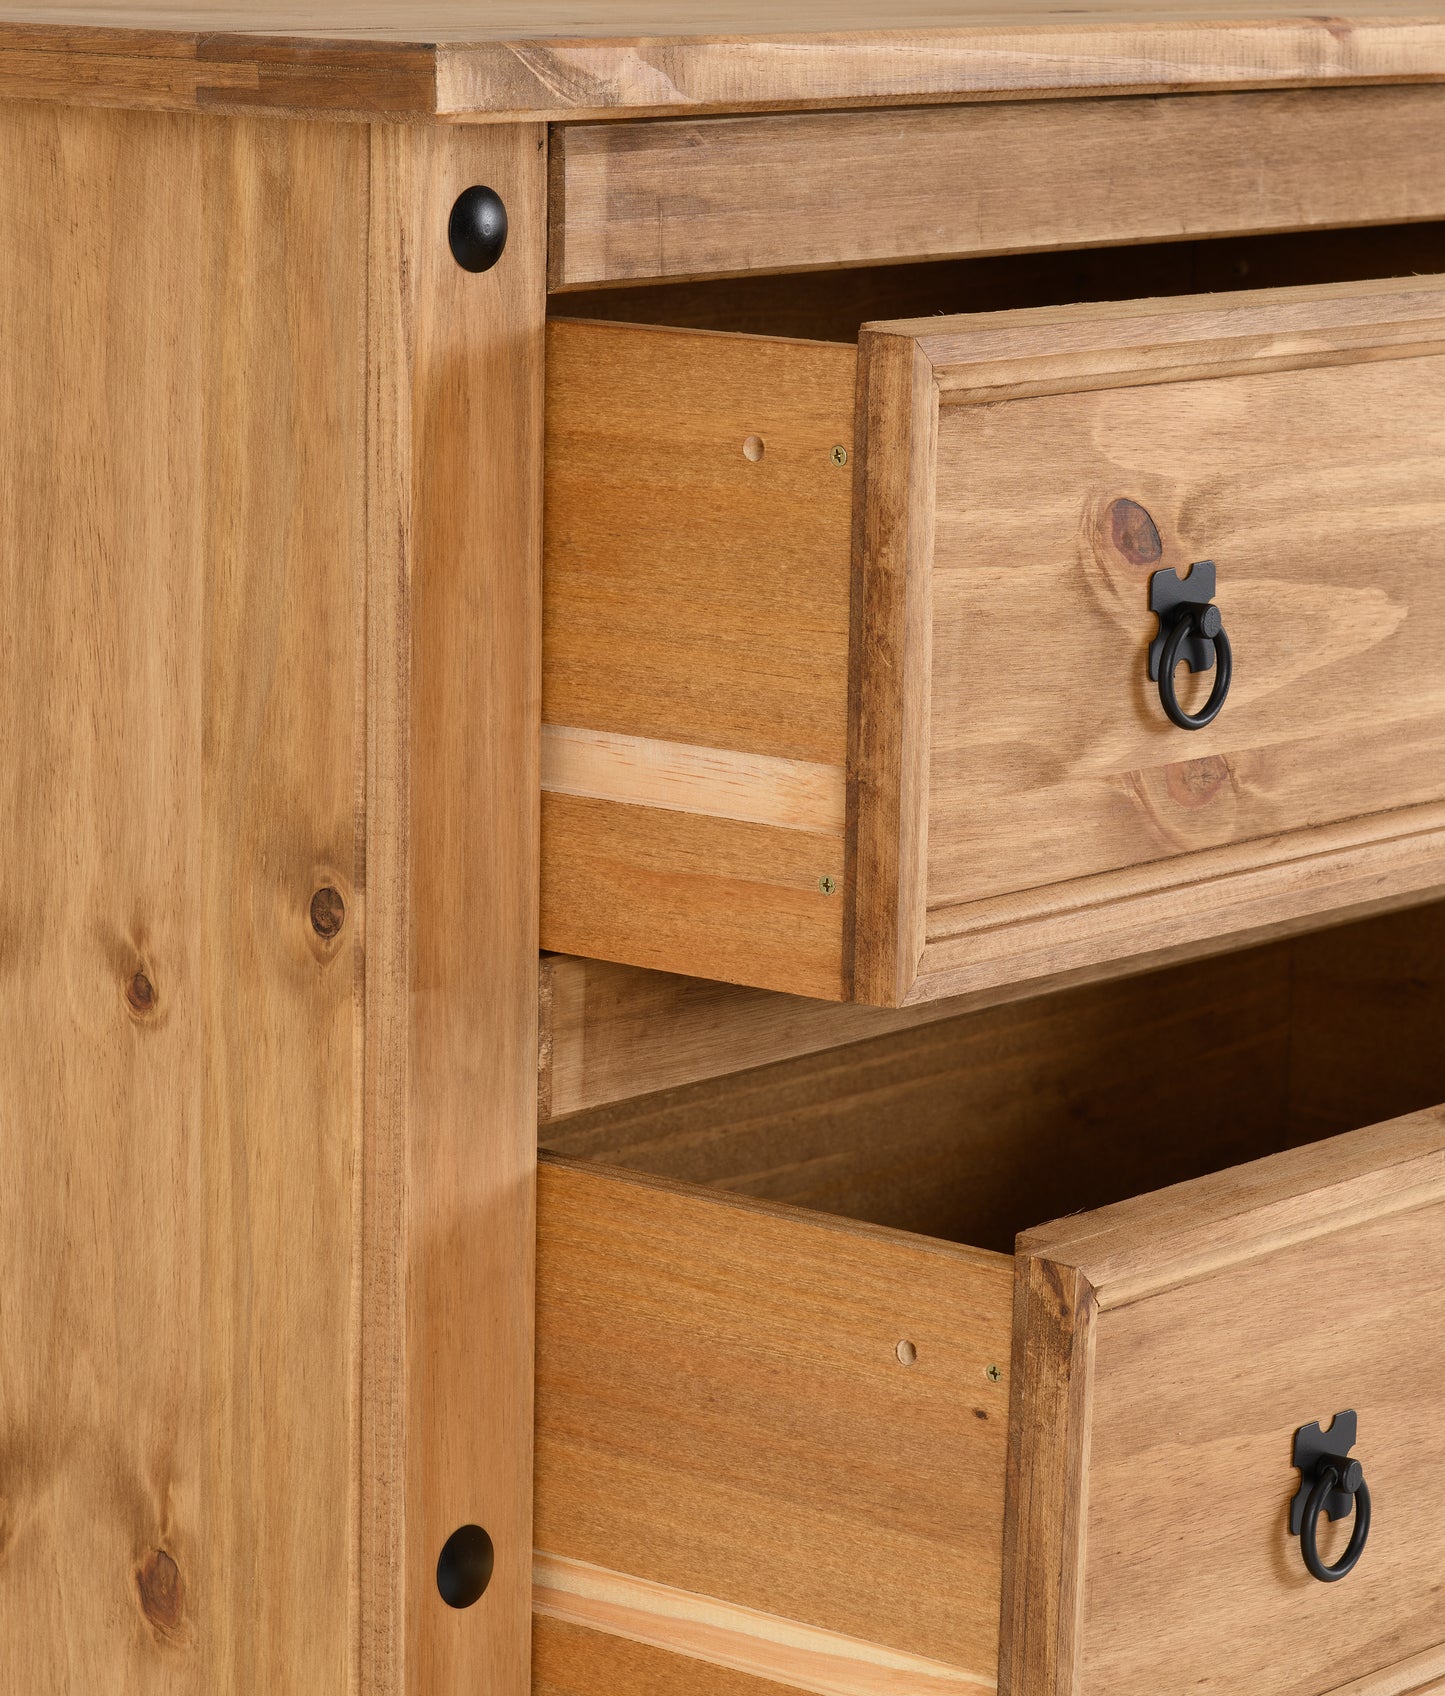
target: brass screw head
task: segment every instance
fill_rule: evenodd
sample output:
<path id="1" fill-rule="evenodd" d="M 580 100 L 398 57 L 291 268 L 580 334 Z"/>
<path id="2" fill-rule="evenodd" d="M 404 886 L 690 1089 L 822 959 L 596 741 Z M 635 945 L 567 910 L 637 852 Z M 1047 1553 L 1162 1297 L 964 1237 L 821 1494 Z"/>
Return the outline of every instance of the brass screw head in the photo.
<path id="1" fill-rule="evenodd" d="M 825 895 L 832 895 L 836 890 L 836 880 L 830 875 L 823 875 L 818 880 L 818 890 Z"/>
<path id="2" fill-rule="evenodd" d="M 991 1363 L 986 1369 L 986 1375 L 991 1382 L 996 1383 L 1001 1382 L 1003 1375 L 1001 1368 L 996 1364 Z"/>
<path id="3" fill-rule="evenodd" d="M 831 460 L 834 465 L 841 468 L 847 465 L 849 456 L 846 447 L 837 444 L 831 451 Z"/>

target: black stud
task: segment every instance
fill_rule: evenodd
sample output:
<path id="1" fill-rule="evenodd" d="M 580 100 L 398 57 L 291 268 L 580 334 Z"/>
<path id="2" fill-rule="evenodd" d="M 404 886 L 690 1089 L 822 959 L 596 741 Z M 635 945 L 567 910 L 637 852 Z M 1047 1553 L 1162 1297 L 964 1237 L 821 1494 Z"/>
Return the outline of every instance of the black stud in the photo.
<path id="1" fill-rule="evenodd" d="M 476 1524 L 467 1524 L 454 1531 L 444 1545 L 437 1564 L 437 1586 L 443 1601 L 455 1610 L 469 1608 L 483 1595 L 492 1577 L 494 1566 L 494 1546 L 487 1531 Z"/>
<path id="2" fill-rule="evenodd" d="M 505 248 L 508 232 L 507 212 L 501 197 L 491 188 L 478 185 L 466 189 L 455 202 L 449 220 L 449 243 L 456 262 L 467 271 L 477 273 L 486 271 L 497 263 Z"/>

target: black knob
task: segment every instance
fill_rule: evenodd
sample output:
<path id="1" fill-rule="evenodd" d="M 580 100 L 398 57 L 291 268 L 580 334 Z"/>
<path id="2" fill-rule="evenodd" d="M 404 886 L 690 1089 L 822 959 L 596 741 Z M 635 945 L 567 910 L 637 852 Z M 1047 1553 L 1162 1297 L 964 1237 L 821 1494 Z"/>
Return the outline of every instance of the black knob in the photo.
<path id="1" fill-rule="evenodd" d="M 502 256 L 508 236 L 508 221 L 505 206 L 500 196 L 489 187 L 477 185 L 465 190 L 457 199 L 451 211 L 448 233 L 451 250 L 456 262 L 468 272 L 479 273 L 491 269 Z"/>
<path id="2" fill-rule="evenodd" d="M 454 1531 L 444 1545 L 438 1560 L 436 1578 L 439 1594 L 446 1604 L 455 1609 L 469 1608 L 483 1595 L 492 1578 L 495 1558 L 492 1540 L 484 1528 L 469 1523 Z"/>

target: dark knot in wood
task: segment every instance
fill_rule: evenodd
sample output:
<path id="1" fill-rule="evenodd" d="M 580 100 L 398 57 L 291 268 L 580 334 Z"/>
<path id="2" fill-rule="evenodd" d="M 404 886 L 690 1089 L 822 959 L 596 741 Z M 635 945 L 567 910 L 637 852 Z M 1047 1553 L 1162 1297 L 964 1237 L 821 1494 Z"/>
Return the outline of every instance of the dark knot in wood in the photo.
<path id="1" fill-rule="evenodd" d="M 310 916 L 313 928 L 320 937 L 329 940 L 339 934 L 345 920 L 345 905 L 340 892 L 333 887 L 327 886 L 316 891 L 311 899 Z"/>

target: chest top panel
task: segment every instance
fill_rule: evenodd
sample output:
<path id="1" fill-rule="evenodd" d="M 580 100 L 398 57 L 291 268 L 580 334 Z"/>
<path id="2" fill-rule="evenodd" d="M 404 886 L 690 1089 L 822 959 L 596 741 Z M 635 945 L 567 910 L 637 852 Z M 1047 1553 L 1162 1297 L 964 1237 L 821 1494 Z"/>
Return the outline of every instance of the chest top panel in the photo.
<path id="1" fill-rule="evenodd" d="M 1445 79 L 1445 7 L 1399 0 L 1357 0 L 1346 20 L 1318 16 L 1313 0 L 1099 0 L 1085 7 L 975 0 L 712 0 L 700 6 L 680 0 L 433 0 L 412 7 L 397 0 L 293 0 L 261 6 L 157 0 L 154 4 L 0 6 L 0 99 L 34 99 L 161 110 L 256 111 L 362 117 L 430 115 L 454 119 L 569 119 L 1111 93 L 1286 87 Z"/>

